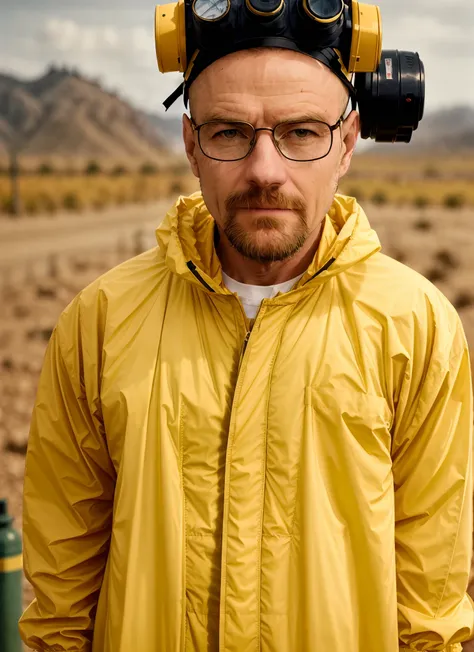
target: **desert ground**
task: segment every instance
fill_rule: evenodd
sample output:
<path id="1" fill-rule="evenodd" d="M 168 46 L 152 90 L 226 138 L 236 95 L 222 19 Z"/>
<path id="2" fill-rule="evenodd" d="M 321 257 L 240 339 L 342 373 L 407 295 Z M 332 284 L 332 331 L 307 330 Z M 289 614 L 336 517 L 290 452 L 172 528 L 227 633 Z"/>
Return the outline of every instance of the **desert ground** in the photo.
<path id="1" fill-rule="evenodd" d="M 22 506 L 21 497 L 29 424 L 37 383 L 46 345 L 59 314 L 79 291 L 98 276 L 115 265 L 154 245 L 154 231 L 172 200 L 142 206 L 112 207 L 99 213 L 59 213 L 52 217 L 23 217 L 18 220 L 0 216 L 0 397 L 0 496 L 7 496 L 17 527 L 21 527 Z M 459 310 L 470 346 L 474 351 L 474 208 L 467 206 L 446 208 L 424 204 L 403 206 L 374 202 L 360 200 L 382 242 L 384 252 L 412 267 L 432 280 L 448 297 Z M 25 581 L 25 604 L 32 598 L 31 590 Z M 467 644 L 465 649 L 474 652 L 474 644 Z M 358 182 L 362 189 L 365 183 L 362 177 Z M 474 582 L 469 589 L 474 598 Z"/>

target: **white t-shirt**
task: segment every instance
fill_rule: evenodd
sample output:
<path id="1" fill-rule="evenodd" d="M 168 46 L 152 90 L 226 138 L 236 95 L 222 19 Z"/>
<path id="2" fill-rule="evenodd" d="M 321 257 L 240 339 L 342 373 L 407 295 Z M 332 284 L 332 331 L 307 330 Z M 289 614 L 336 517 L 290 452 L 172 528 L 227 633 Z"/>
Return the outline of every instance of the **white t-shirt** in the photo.
<path id="1" fill-rule="evenodd" d="M 275 297 L 278 293 L 284 293 L 290 291 L 295 284 L 302 278 L 303 274 L 283 283 L 267 286 L 260 286 L 241 283 L 233 279 L 223 272 L 222 275 L 225 286 L 232 292 L 237 294 L 242 304 L 247 317 L 250 319 L 255 319 L 261 303 L 263 299 Z"/>

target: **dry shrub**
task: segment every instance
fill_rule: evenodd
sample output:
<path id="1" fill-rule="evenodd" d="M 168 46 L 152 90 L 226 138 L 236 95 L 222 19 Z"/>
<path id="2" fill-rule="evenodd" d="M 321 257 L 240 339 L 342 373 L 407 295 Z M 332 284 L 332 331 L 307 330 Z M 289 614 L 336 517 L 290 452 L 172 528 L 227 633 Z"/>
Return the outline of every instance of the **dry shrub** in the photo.
<path id="1" fill-rule="evenodd" d="M 396 260 L 401 263 L 405 263 L 407 260 L 407 256 L 405 252 L 401 250 L 396 248 L 392 248 L 390 251 L 390 256 Z"/>
<path id="2" fill-rule="evenodd" d="M 429 270 L 425 275 L 428 280 L 435 284 L 447 280 L 449 277 L 448 270 L 444 268 L 438 267 L 440 268 L 434 267 Z"/>
<path id="3" fill-rule="evenodd" d="M 111 171 L 111 176 L 116 177 L 126 176 L 127 172 L 126 168 L 122 165 L 116 165 Z"/>
<path id="4" fill-rule="evenodd" d="M 360 202 L 365 200 L 365 194 L 363 190 L 358 186 L 353 186 L 348 189 L 346 194 L 351 197 L 353 197 L 358 201 Z"/>
<path id="5" fill-rule="evenodd" d="M 474 295 L 467 291 L 461 291 L 454 299 L 453 304 L 456 309 L 460 310 L 474 305 Z"/>
<path id="6" fill-rule="evenodd" d="M 425 168 L 424 173 L 424 177 L 427 179 L 436 179 L 440 177 L 441 175 L 439 169 L 434 166 L 430 165 Z"/>
<path id="7" fill-rule="evenodd" d="M 428 218 L 421 218 L 414 223 L 414 229 L 417 230 L 425 232 L 431 231 L 433 229 L 433 225 Z"/>
<path id="8" fill-rule="evenodd" d="M 413 200 L 413 205 L 417 208 L 422 210 L 428 207 L 431 203 L 431 202 L 430 198 L 425 195 L 417 195 Z"/>
<path id="9" fill-rule="evenodd" d="M 184 194 L 185 190 L 185 187 L 183 182 L 179 180 L 175 180 L 170 183 L 169 188 L 169 194 L 172 196 Z"/>
<path id="10" fill-rule="evenodd" d="M 51 287 L 39 285 L 36 289 L 36 294 L 37 298 L 42 299 L 52 299 L 56 298 L 57 294 L 57 290 L 53 287 Z"/>
<path id="11" fill-rule="evenodd" d="M 38 168 L 38 174 L 43 175 L 43 176 L 50 175 L 54 173 L 54 169 L 52 165 L 47 162 L 43 162 Z"/>
<path id="12" fill-rule="evenodd" d="M 454 210 L 462 208 L 466 203 L 466 199 L 463 194 L 454 193 L 450 193 L 445 196 L 443 200 L 443 206 L 449 209 Z"/>
<path id="13" fill-rule="evenodd" d="M 90 161 L 86 167 L 85 172 L 86 175 L 91 176 L 97 175 L 101 173 L 101 167 L 97 161 Z"/>
<path id="14" fill-rule="evenodd" d="M 79 195 L 75 192 L 69 192 L 64 195 L 62 202 L 63 206 L 66 210 L 75 211 L 80 211 L 83 207 L 83 203 Z"/>
<path id="15" fill-rule="evenodd" d="M 144 163 L 140 168 L 140 174 L 145 175 L 152 175 L 157 174 L 158 170 L 157 166 L 155 164 L 151 163 Z"/>
<path id="16" fill-rule="evenodd" d="M 14 212 L 13 200 L 11 196 L 1 197 L 0 212 L 8 214 L 13 216 Z"/>
<path id="17" fill-rule="evenodd" d="M 378 190 L 372 195 L 371 200 L 373 204 L 381 206 L 384 205 L 388 203 L 388 196 L 384 191 L 380 190 Z"/>
<path id="18" fill-rule="evenodd" d="M 24 209 L 26 213 L 30 215 L 34 215 L 38 213 L 40 209 L 40 204 L 38 200 L 38 198 L 33 196 L 34 197 L 29 197 L 25 199 L 24 204 Z"/>
<path id="19" fill-rule="evenodd" d="M 459 262 L 456 258 L 454 254 L 448 250 L 441 250 L 435 254 L 435 258 L 436 262 L 443 267 L 447 269 L 451 269 L 453 270 L 459 268 Z"/>
<path id="20" fill-rule="evenodd" d="M 35 328 L 27 332 L 27 338 L 31 340 L 38 340 L 48 342 L 52 335 L 53 331 L 53 327 L 49 328 L 44 328 L 38 327 L 40 328 Z"/>
<path id="21" fill-rule="evenodd" d="M 41 211 L 47 213 L 51 214 L 55 213 L 58 207 L 57 202 L 55 196 L 46 192 L 42 192 L 38 194 L 38 200 L 40 207 Z"/>

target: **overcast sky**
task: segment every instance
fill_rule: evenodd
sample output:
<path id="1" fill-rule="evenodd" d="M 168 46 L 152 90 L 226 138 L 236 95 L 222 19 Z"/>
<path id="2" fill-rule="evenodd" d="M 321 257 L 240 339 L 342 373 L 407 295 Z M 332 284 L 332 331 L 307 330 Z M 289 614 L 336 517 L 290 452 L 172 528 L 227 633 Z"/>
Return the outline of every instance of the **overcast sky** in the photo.
<path id="1" fill-rule="evenodd" d="M 153 30 L 154 1 L 146 0 L 0 0 L 0 71 L 26 78 L 41 75 L 50 62 L 76 67 L 85 74 L 100 77 L 106 88 L 119 91 L 122 96 L 144 109 L 165 114 L 161 103 L 181 80 L 181 75 L 175 74 L 162 75 L 158 70 L 155 57 Z M 383 49 L 395 48 L 418 51 L 425 63 L 427 78 L 427 110 L 461 104 L 474 105 L 474 0 L 380 0 L 384 29 Z M 182 114 L 183 104 L 178 100 L 169 112 L 176 115 Z"/>

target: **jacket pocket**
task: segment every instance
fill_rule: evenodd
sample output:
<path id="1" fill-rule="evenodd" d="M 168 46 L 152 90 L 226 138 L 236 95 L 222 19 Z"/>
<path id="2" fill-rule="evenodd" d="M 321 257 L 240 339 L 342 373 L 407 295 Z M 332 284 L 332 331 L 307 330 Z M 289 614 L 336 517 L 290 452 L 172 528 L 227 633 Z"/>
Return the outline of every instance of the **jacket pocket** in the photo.
<path id="1" fill-rule="evenodd" d="M 338 391 L 334 388 L 310 386 L 306 388 L 305 397 L 307 408 L 311 407 L 311 428 L 313 435 L 319 442 L 319 447 L 332 457 L 337 457 L 350 467 L 351 462 L 372 470 L 377 461 L 391 465 L 391 432 L 393 416 L 385 397 L 349 390 Z"/>

